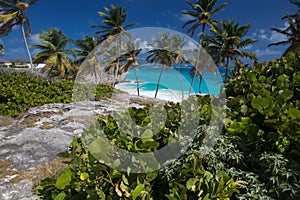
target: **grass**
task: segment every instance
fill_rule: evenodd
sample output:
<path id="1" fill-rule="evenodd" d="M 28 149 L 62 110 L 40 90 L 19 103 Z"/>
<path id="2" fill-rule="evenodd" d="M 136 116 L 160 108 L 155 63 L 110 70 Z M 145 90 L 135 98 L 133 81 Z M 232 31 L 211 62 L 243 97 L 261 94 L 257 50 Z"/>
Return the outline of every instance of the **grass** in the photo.
<path id="1" fill-rule="evenodd" d="M 57 179 L 68 167 L 69 166 L 61 161 L 56 160 L 46 163 L 44 163 L 40 165 L 34 169 L 30 171 L 26 172 L 22 172 L 17 176 L 11 180 L 11 183 L 17 183 L 23 180 L 30 180 L 33 184 L 32 192 L 33 191 L 34 192 L 37 186 L 42 180 L 46 178 L 50 178 Z"/>
<path id="2" fill-rule="evenodd" d="M 14 170 L 10 170 L 9 167 L 11 166 L 12 162 L 11 160 L 0 160 L 0 179 L 7 177 L 5 176 L 10 176 L 20 174 L 20 172 Z"/>
<path id="3" fill-rule="evenodd" d="M 6 116 L 0 116 L 0 127 L 3 127 L 8 126 L 12 124 L 13 124 L 14 121 L 12 117 Z"/>

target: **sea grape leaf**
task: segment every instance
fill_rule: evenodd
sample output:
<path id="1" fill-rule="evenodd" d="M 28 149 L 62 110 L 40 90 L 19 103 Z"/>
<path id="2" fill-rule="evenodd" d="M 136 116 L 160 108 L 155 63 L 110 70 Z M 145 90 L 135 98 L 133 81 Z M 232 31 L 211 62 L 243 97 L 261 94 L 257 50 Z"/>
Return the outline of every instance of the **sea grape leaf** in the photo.
<path id="1" fill-rule="evenodd" d="M 69 185 L 71 182 L 73 173 L 69 170 L 68 170 L 59 177 L 56 182 L 56 186 L 55 184 L 56 188 L 57 188 L 61 190 L 65 189 L 65 187 Z"/>

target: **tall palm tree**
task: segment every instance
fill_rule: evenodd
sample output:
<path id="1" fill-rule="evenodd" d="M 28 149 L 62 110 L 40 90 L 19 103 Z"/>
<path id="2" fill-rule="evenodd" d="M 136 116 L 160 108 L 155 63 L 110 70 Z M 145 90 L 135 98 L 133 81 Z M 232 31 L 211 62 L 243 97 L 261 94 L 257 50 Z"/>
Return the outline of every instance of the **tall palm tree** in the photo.
<path id="1" fill-rule="evenodd" d="M 183 37 L 181 37 L 175 34 L 173 34 L 171 38 L 171 49 L 170 49 L 173 54 L 173 59 L 175 60 L 175 64 L 178 65 L 188 64 L 189 63 L 185 57 L 184 52 L 184 46 L 186 45 L 185 38 Z M 177 73 L 178 79 L 179 80 L 182 94 L 182 101 L 184 98 L 184 94 L 182 82 L 181 78 L 180 67 L 177 69 Z"/>
<path id="2" fill-rule="evenodd" d="M 170 47 L 171 42 L 171 38 L 170 38 L 168 33 L 161 33 L 160 32 L 161 38 L 154 36 L 152 39 L 155 43 L 151 45 L 154 49 L 147 51 L 148 57 L 147 55 L 146 59 L 149 63 L 153 63 L 157 64 L 157 62 L 160 66 L 160 72 L 158 80 L 155 94 L 154 98 L 156 98 L 160 84 L 161 78 L 164 68 L 164 66 L 169 67 L 171 67 L 175 61 L 174 55 Z"/>
<path id="3" fill-rule="evenodd" d="M 93 25 L 90 27 L 95 28 L 99 28 L 100 30 L 95 32 L 96 36 L 100 34 L 100 38 L 99 36 L 98 41 L 100 43 L 104 41 L 110 37 L 111 36 L 116 36 L 117 43 L 116 41 L 118 52 L 116 53 L 120 54 L 121 52 L 121 41 L 120 37 L 125 30 L 129 27 L 136 25 L 138 23 L 134 22 L 126 25 L 124 25 L 126 18 L 127 14 L 126 12 L 126 8 L 120 7 L 122 6 L 117 6 L 111 5 L 111 8 L 104 7 L 105 12 L 98 12 L 99 16 L 103 18 L 102 23 L 104 25 Z M 117 74 L 119 70 L 117 69 L 115 74 L 114 73 L 115 77 L 113 84 L 114 85 L 117 78 Z M 117 64 L 117 68 L 119 67 L 119 64 Z M 117 57 L 119 56 L 118 54 Z"/>
<path id="4" fill-rule="evenodd" d="M 37 2 L 37 0 L 31 0 L 27 2 L 23 2 L 19 0 L 0 0 L 0 36 L 6 36 L 11 32 L 13 27 L 16 25 L 21 25 L 21 28 L 24 41 L 27 52 L 29 57 L 31 69 L 33 69 L 32 60 L 31 54 L 28 46 L 27 39 L 30 36 L 31 32 L 30 23 L 28 18 L 26 15 L 27 8 L 28 8 L 33 4 Z"/>
<path id="5" fill-rule="evenodd" d="M 242 26 L 239 25 L 239 23 L 235 23 L 234 20 L 226 19 L 228 20 L 223 20 L 217 25 L 212 28 L 211 29 L 212 36 L 204 35 L 203 42 L 207 44 L 205 47 L 207 51 L 212 57 L 215 62 L 222 65 L 226 67 L 225 78 L 226 82 L 228 78 L 229 66 L 229 62 L 232 61 L 237 65 L 234 66 L 241 66 L 242 60 L 241 62 L 240 58 L 248 58 L 256 60 L 257 58 L 255 54 L 253 53 L 243 51 L 244 48 L 257 41 L 250 38 L 243 39 L 249 30 L 251 25 L 249 24 Z"/>
<path id="6" fill-rule="evenodd" d="M 284 56 L 289 52 L 291 52 L 296 53 L 300 51 L 299 49 L 300 45 L 300 10 L 298 10 L 296 14 L 292 15 L 291 16 L 288 12 L 283 18 L 282 16 L 282 20 L 285 19 L 287 19 L 289 24 L 287 28 L 283 29 L 276 28 L 272 28 L 270 29 L 286 36 L 286 40 L 274 43 L 269 44 L 268 46 L 283 45 L 289 45 L 287 49 L 284 52 L 282 56 Z M 297 5 L 297 2 L 295 2 L 295 5 Z M 300 3 L 298 3 L 299 4 L 300 6 Z"/>
<path id="7" fill-rule="evenodd" d="M 68 55 L 67 53 L 71 51 L 70 50 L 66 48 L 70 40 L 67 37 L 61 30 L 53 29 L 53 28 L 46 31 L 45 31 L 41 34 L 37 35 L 40 40 L 40 44 L 37 44 L 31 45 L 35 48 L 41 50 L 40 52 L 36 54 L 34 58 L 36 62 L 45 62 L 46 66 L 44 70 L 48 70 L 49 68 L 49 74 L 54 70 L 58 70 L 60 75 L 61 76 L 66 78 L 68 73 L 72 66 L 72 60 Z"/>
<path id="8" fill-rule="evenodd" d="M 97 45 L 97 41 L 94 37 L 88 36 L 84 36 L 83 39 L 79 39 L 74 41 L 72 41 L 76 48 L 74 50 L 76 58 L 77 59 L 73 62 L 77 65 L 80 65 L 92 51 Z"/>
<path id="9" fill-rule="evenodd" d="M 218 6 L 216 6 L 217 0 L 197 0 L 196 3 L 192 3 L 190 0 L 186 0 L 186 3 L 189 4 L 192 8 L 192 10 L 185 10 L 181 12 L 182 14 L 191 16 L 193 19 L 189 20 L 184 24 L 183 24 L 182 28 L 184 28 L 188 25 L 193 24 L 192 27 L 187 30 L 188 33 L 193 37 L 194 33 L 199 26 L 203 26 L 199 35 L 199 36 L 201 40 L 201 37 L 204 32 L 207 25 L 212 26 L 213 26 L 218 23 L 217 21 L 212 18 L 212 15 L 221 10 L 228 4 L 224 3 Z"/>
<path id="10" fill-rule="evenodd" d="M 126 18 L 127 14 L 126 12 L 126 8 L 120 7 L 122 6 L 117 6 L 111 5 L 111 8 L 103 7 L 106 12 L 98 12 L 99 16 L 104 19 L 101 21 L 103 25 L 93 25 L 90 27 L 95 28 L 99 28 L 100 30 L 95 32 L 96 36 L 97 35 L 101 34 L 97 41 L 100 42 L 100 43 L 105 40 L 110 36 L 116 35 L 123 32 L 125 30 L 129 27 L 133 26 L 137 24 L 137 22 L 129 23 L 131 24 L 124 25 Z"/>
<path id="11" fill-rule="evenodd" d="M 186 3 L 189 4 L 192 9 L 193 10 L 185 10 L 181 12 L 182 14 L 191 16 L 192 18 L 193 19 L 189 20 L 183 24 L 182 28 L 184 28 L 188 25 L 193 25 L 186 31 L 192 36 L 193 36 L 197 28 L 201 26 L 201 30 L 199 34 L 199 37 L 200 41 L 199 43 L 201 46 L 202 42 L 202 36 L 207 26 L 213 27 L 214 26 L 218 23 L 218 21 L 212 18 L 212 15 L 222 10 L 227 4 L 228 3 L 224 3 L 220 5 L 216 6 L 217 0 L 197 0 L 196 3 L 192 3 L 190 0 L 186 0 Z M 190 74 L 192 78 L 192 85 L 194 82 L 195 77 L 198 73 L 199 75 L 199 88 L 200 88 L 204 71 L 204 66 L 197 65 L 197 70 L 193 64 L 192 70 L 191 68 Z M 215 69 L 210 69 L 213 70 Z M 191 87 L 190 90 L 191 92 Z M 199 92 L 200 94 L 200 89 Z"/>

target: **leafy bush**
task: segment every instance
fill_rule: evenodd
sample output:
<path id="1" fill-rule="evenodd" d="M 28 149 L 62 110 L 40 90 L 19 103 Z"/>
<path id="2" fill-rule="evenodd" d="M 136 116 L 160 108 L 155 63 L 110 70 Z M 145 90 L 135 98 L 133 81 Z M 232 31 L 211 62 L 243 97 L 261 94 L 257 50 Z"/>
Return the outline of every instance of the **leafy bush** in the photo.
<path id="1" fill-rule="evenodd" d="M 270 151 L 281 153 L 292 157 L 299 158 L 300 154 L 300 62 L 299 58 L 295 58 L 293 54 L 289 54 L 289 56 L 277 61 L 273 61 L 267 64 L 263 63 L 255 65 L 255 70 L 242 69 L 240 74 L 235 78 L 229 81 L 227 85 L 227 94 L 230 99 L 228 103 L 229 110 L 228 115 L 229 115 L 226 128 L 228 133 L 234 134 L 241 138 L 246 143 L 251 146 L 259 152 Z"/>
<path id="2" fill-rule="evenodd" d="M 262 186 L 270 198 L 281 199 L 286 198 L 290 199 L 299 198 L 300 192 L 299 182 L 300 154 L 300 58 L 290 53 L 288 56 L 278 60 L 274 60 L 268 63 L 263 63 L 255 64 L 254 69 L 241 69 L 239 73 L 227 83 L 226 87 L 228 98 L 228 109 L 227 118 L 225 122 L 225 128 L 227 133 L 233 135 L 238 139 L 235 143 L 238 147 L 239 151 L 243 152 L 243 155 L 247 155 L 243 160 L 244 164 L 236 167 L 244 172 L 255 174 L 257 180 L 256 184 Z"/>
<path id="3" fill-rule="evenodd" d="M 168 104 L 163 107 L 154 109 L 149 107 L 141 108 L 129 108 L 128 111 L 130 116 L 136 124 L 145 127 L 145 131 L 139 133 L 142 135 L 149 132 L 150 123 L 157 114 L 163 108 L 166 112 L 166 119 L 164 125 L 160 127 L 160 131 L 152 137 L 135 137 L 131 124 L 123 124 L 117 123 L 119 117 L 123 120 L 126 116 L 117 115 L 104 117 L 100 116 L 97 123 L 84 131 L 82 138 L 75 138 L 71 144 L 72 152 L 60 154 L 71 159 L 69 165 L 69 169 L 62 174 L 58 179 L 44 179 L 37 188 L 37 194 L 44 199 L 181 199 L 197 199 L 201 198 L 206 199 L 227 199 L 239 190 L 237 188 L 245 183 L 241 181 L 234 181 L 225 171 L 209 172 L 202 165 L 203 159 L 194 153 L 197 152 L 192 147 L 183 155 L 178 159 L 163 167 L 158 170 L 153 170 L 149 169 L 149 172 L 139 173 L 131 172 L 133 168 L 121 171 L 111 168 L 101 162 L 95 158 L 96 152 L 101 152 L 102 158 L 115 156 L 108 153 L 104 143 L 99 143 L 93 146 L 93 141 L 103 133 L 114 145 L 131 152 L 151 152 L 155 149 L 159 149 L 168 144 L 177 133 L 181 118 L 185 119 L 186 113 L 180 111 L 183 105 L 175 104 Z M 197 126 L 201 126 L 206 127 L 210 119 L 211 113 L 211 99 L 207 96 L 198 98 L 197 102 L 202 106 L 196 107 L 193 112 L 189 112 L 191 117 L 187 120 L 198 120 Z M 197 147 L 201 146 L 203 136 L 208 129 L 204 128 L 199 128 L 192 146 Z M 120 167 L 125 161 L 116 155 L 112 161 L 114 165 Z M 134 157 L 130 157 L 134 165 L 140 166 L 140 163 L 134 163 Z M 188 104 L 192 109 L 195 104 Z M 145 161 L 147 166 L 152 164 Z M 86 143 L 91 144 L 87 147 Z"/>
<path id="4" fill-rule="evenodd" d="M 3 115 L 17 116 L 20 112 L 26 112 L 29 108 L 43 105 L 49 103 L 68 103 L 72 101 L 72 96 L 74 83 L 71 81 L 63 80 L 55 82 L 50 80 L 36 77 L 28 75 L 21 73 L 16 73 L 8 74 L 0 73 L 0 77 L 1 81 L 0 86 L 0 114 Z M 95 96 L 94 100 L 98 100 L 104 96 L 110 97 L 115 88 L 108 85 L 97 85 L 93 95 Z M 81 85 L 82 89 L 87 87 L 85 85 Z"/>

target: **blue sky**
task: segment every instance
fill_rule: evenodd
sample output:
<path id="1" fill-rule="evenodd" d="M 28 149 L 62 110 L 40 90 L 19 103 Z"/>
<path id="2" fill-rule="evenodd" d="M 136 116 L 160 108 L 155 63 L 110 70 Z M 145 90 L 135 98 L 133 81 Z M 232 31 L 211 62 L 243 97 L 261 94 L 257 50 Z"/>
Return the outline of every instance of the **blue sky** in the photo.
<path id="1" fill-rule="evenodd" d="M 38 42 L 36 35 L 50 28 L 56 28 L 61 29 L 69 38 L 80 39 L 85 35 L 92 35 L 97 29 L 90 28 L 91 25 L 97 24 L 101 24 L 101 19 L 98 14 L 98 11 L 103 11 L 104 6 L 108 7 L 112 4 L 117 5 L 121 5 L 127 8 L 127 23 L 136 22 L 141 23 L 135 28 L 146 27 L 159 27 L 172 29 L 186 34 L 187 28 L 182 30 L 181 26 L 189 17 L 181 15 L 181 10 L 190 10 L 189 5 L 183 0 L 84 0 L 41 0 L 30 7 L 27 12 L 32 28 L 32 35 L 29 39 L 29 44 Z M 259 61 L 268 61 L 275 58 L 279 58 L 287 46 L 273 47 L 268 48 L 267 45 L 273 42 L 281 41 L 285 39 L 282 35 L 276 33 L 270 30 L 271 27 L 284 28 L 287 24 L 281 18 L 286 12 L 295 13 L 298 8 L 286 0 L 219 0 L 217 5 L 227 1 L 228 5 L 222 11 L 213 16 L 216 19 L 225 19 L 230 18 L 240 22 L 241 26 L 250 23 L 252 26 L 247 36 L 259 41 L 248 47 L 246 51 L 255 52 L 259 58 Z M 28 60 L 21 33 L 21 27 L 15 27 L 12 33 L 8 36 L 0 38 L 0 43 L 4 44 L 5 50 L 5 54 L 0 59 L 9 60 L 20 58 Z M 37 52 L 34 48 L 30 48 L 33 55 Z"/>

